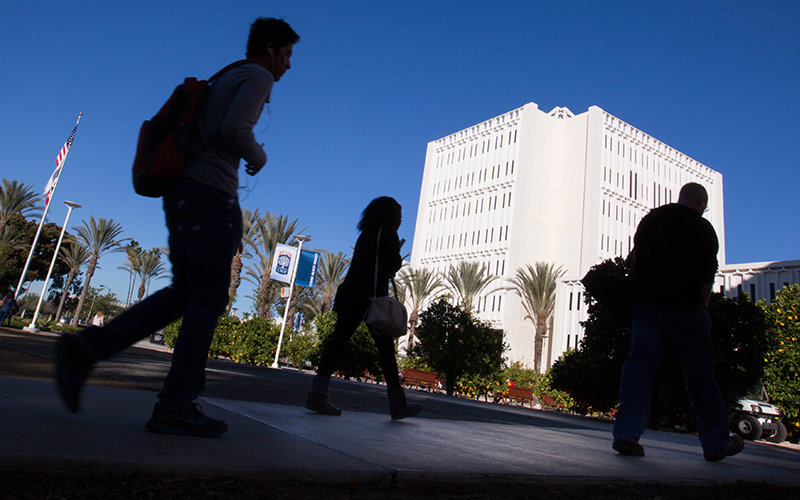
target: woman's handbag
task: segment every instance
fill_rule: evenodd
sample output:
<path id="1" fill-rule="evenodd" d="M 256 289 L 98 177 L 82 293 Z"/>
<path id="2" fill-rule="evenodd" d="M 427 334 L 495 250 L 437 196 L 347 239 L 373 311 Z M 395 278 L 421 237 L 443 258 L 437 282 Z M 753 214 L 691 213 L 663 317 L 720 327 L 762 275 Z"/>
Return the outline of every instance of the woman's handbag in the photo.
<path id="1" fill-rule="evenodd" d="M 378 260 L 380 244 L 380 239 L 382 228 L 379 228 L 378 235 L 378 242 L 376 248 L 376 257 L 374 279 L 374 288 L 370 306 L 365 316 L 364 320 L 368 326 L 378 333 L 397 338 L 406 334 L 408 321 L 407 312 L 403 304 L 394 297 L 388 296 L 375 297 L 377 292 Z M 396 287 L 392 278 L 392 283 L 395 288 L 396 294 Z"/>

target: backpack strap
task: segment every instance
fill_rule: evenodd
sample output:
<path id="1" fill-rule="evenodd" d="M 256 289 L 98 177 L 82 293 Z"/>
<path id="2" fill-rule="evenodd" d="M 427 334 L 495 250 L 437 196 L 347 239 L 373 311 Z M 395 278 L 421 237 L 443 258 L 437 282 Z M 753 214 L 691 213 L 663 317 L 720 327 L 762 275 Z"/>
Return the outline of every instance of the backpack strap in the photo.
<path id="1" fill-rule="evenodd" d="M 198 117 L 197 124 L 197 129 L 199 132 L 203 145 L 195 151 L 193 151 L 191 156 L 195 158 L 209 149 L 220 141 L 222 137 L 220 130 L 210 139 L 206 141 L 206 135 L 201 122 Z M 231 69 L 244 64 L 251 63 L 259 64 L 253 59 L 242 59 L 233 62 L 218 71 L 207 80 L 209 85 Z M 203 101 L 207 100 L 207 95 L 203 95 Z"/>

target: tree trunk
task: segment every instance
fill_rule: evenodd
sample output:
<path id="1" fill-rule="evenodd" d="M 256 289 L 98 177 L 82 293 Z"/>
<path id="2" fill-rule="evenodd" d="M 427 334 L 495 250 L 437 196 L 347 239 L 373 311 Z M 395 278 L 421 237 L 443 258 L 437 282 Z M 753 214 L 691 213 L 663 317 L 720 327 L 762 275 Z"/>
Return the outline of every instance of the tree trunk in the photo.
<path id="1" fill-rule="evenodd" d="M 407 341 L 406 354 L 410 351 L 413 345 L 413 342 L 415 338 L 416 324 L 418 320 L 418 315 L 417 310 L 413 310 L 411 314 L 409 320 L 410 326 Z"/>
<path id="2" fill-rule="evenodd" d="M 146 290 L 146 288 L 144 280 L 142 280 L 138 289 L 137 298 L 137 303 L 141 301 L 145 294 Z"/>
<path id="3" fill-rule="evenodd" d="M 56 324 L 59 322 L 67 294 L 67 293 L 76 274 L 76 271 L 70 271 L 65 282 L 63 291 L 56 314 L 55 319 Z"/>
<path id="4" fill-rule="evenodd" d="M 79 301 L 72 319 L 69 325 L 76 326 L 84 304 L 86 296 L 90 288 L 91 280 L 95 271 L 98 259 L 96 257 L 92 257 L 89 261 L 87 268 L 85 282 L 79 298 Z"/>
<path id="5" fill-rule="evenodd" d="M 242 253 L 237 251 L 231 263 L 231 277 L 228 294 L 229 298 L 229 302 L 226 311 L 226 315 L 230 314 L 230 311 L 239 286 L 241 282 L 241 273 L 243 266 L 242 257 Z"/>
<path id="6" fill-rule="evenodd" d="M 261 292 L 258 296 L 257 313 L 259 317 L 265 318 L 269 317 L 271 302 L 272 290 L 274 285 L 273 281 L 266 273 L 261 280 Z"/>
<path id="7" fill-rule="evenodd" d="M 541 373 L 541 363 L 543 347 L 543 341 L 547 330 L 546 317 L 537 316 L 535 331 L 534 348 L 534 369 L 537 373 Z"/>

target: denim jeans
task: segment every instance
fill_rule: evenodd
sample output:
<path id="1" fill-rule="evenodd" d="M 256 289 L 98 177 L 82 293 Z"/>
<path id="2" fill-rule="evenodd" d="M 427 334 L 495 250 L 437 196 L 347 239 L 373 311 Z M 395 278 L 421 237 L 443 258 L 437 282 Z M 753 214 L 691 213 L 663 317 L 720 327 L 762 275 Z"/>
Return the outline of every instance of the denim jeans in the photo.
<path id="1" fill-rule="evenodd" d="M 681 362 L 690 399 L 697 416 L 698 435 L 705 454 L 716 454 L 725 450 L 729 441 L 727 412 L 714 375 L 712 349 L 710 336 L 711 322 L 706 308 L 700 305 L 687 309 L 676 310 L 657 307 L 634 302 L 632 310 L 633 341 L 631 351 L 624 365 L 621 378 L 619 410 L 615 418 L 613 437 L 637 443 L 647 424 L 654 381 L 666 347 L 671 347 Z"/>
<path id="2" fill-rule="evenodd" d="M 159 397 L 161 404 L 170 407 L 183 406 L 195 400 L 204 390 L 206 361 L 218 318 L 227 308 L 231 261 L 242 239 L 242 215 L 237 199 L 213 187 L 192 180 L 183 180 L 164 198 L 163 203 L 169 235 L 169 258 L 172 265 L 173 280 L 171 285 L 146 298 L 100 328 L 89 328 L 81 333 L 97 359 L 106 359 L 178 319 L 183 319 L 172 357 L 172 364 Z"/>

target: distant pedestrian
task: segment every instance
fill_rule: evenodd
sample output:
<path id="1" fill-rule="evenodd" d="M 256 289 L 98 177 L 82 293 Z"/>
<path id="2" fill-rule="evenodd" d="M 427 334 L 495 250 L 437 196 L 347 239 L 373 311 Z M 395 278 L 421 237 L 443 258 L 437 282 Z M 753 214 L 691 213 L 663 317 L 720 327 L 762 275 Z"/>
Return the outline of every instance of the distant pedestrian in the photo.
<path id="1" fill-rule="evenodd" d="M 10 319 L 16 308 L 16 301 L 12 293 L 8 293 L 2 300 L 2 305 L 0 305 L 0 326 L 4 326 L 6 323 L 10 323 Z"/>
<path id="2" fill-rule="evenodd" d="M 91 321 L 91 325 L 96 326 L 100 326 L 100 327 L 104 325 L 104 315 L 103 311 L 98 311 L 92 319 Z"/>
<path id="3" fill-rule="evenodd" d="M 57 355 L 57 382 L 61 397 L 70 411 L 78 411 L 80 390 L 94 363 L 106 359 L 182 317 L 183 321 L 175 345 L 170 369 L 146 427 L 153 432 L 199 436 L 219 436 L 228 430 L 228 423 L 205 416 L 196 401 L 204 389 L 206 360 L 218 318 L 227 307 L 231 261 L 242 240 L 242 213 L 238 202 L 239 162 L 244 158 L 248 174 L 255 175 L 267 161 L 267 156 L 256 140 L 253 130 L 273 86 L 289 68 L 294 45 L 300 38 L 285 21 L 273 18 L 259 18 L 251 25 L 246 54 L 248 62 L 234 66 L 213 81 L 203 107 L 199 112 L 199 128 L 203 133 L 195 146 L 196 156 L 187 166 L 182 176 L 164 196 L 163 203 L 169 234 L 169 257 L 172 265 L 173 283 L 138 303 L 103 326 L 90 326 L 77 335 L 65 334 L 59 339 Z"/>
<path id="4" fill-rule="evenodd" d="M 364 210 L 357 227 L 360 233 L 355 246 L 349 269 L 335 296 L 333 310 L 338 314 L 334 331 L 326 341 L 316 375 L 313 379 L 305 407 L 318 413 L 330 415 L 340 415 L 342 411 L 328 401 L 330 379 L 335 369 L 336 362 L 353 334 L 362 321 L 375 293 L 376 271 L 377 277 L 377 296 L 388 296 L 388 282 L 401 266 L 400 243 L 397 232 L 402 220 L 401 206 L 392 197 L 380 197 L 371 201 Z M 393 337 L 375 332 L 370 328 L 379 356 L 378 360 L 386 382 L 391 419 L 400 419 L 416 415 L 423 409 L 421 404 L 407 403 L 403 388 L 400 384 Z M 379 266 L 376 270 L 376 253 Z M 378 249 L 379 230 L 380 240 Z"/>
<path id="5" fill-rule="evenodd" d="M 639 224 L 634 239 L 634 253 L 632 323 L 633 336 L 631 351 L 623 367 L 620 389 L 620 403 L 613 429 L 613 449 L 622 455 L 644 456 L 644 448 L 638 443 L 647 423 L 653 386 L 657 370 L 667 347 L 676 353 L 683 367 L 688 390 L 698 421 L 698 434 L 706 461 L 717 461 L 740 452 L 744 446 L 741 436 L 729 434 L 727 412 L 714 375 L 711 338 L 711 321 L 707 310 L 717 266 L 718 239 L 712 225 L 702 216 L 708 205 L 708 195 L 704 187 L 696 183 L 688 183 L 681 188 L 678 202 L 653 209 Z"/>

